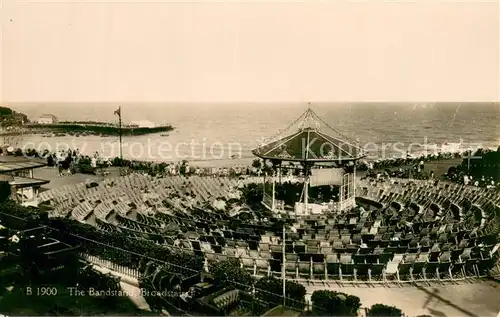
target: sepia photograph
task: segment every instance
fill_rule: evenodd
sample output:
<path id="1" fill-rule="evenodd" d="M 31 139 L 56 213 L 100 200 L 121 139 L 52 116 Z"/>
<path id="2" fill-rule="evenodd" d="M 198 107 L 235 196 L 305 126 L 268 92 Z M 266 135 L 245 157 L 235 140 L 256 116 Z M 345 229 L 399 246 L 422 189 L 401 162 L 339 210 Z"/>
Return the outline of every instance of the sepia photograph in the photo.
<path id="1" fill-rule="evenodd" d="M 500 1 L 268 0 L 141 1 L 137 0 L 0 0 L 0 316 L 239 316 L 500 317 Z"/>

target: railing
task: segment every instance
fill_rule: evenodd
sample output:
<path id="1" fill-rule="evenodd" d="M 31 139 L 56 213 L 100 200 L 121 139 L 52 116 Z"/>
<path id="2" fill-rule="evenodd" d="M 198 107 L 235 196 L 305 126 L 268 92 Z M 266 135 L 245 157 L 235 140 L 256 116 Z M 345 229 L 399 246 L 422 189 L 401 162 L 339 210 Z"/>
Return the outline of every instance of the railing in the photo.
<path id="1" fill-rule="evenodd" d="M 89 261 L 89 262 L 118 273 L 127 276 L 138 279 L 143 275 L 138 270 L 129 268 L 129 267 L 119 265 L 115 263 L 108 260 L 104 260 L 97 256 L 91 255 L 84 253 L 80 253 L 79 256 L 83 259 Z"/>

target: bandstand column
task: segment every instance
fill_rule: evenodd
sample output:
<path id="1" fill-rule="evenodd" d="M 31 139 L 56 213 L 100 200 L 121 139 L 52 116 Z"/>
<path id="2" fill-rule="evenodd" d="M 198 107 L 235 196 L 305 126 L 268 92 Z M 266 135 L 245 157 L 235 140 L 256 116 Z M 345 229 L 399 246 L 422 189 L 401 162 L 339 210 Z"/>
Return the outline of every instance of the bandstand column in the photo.
<path id="1" fill-rule="evenodd" d="M 263 172 L 263 194 L 262 201 L 265 202 L 266 192 L 266 176 L 267 172 Z"/>
<path id="2" fill-rule="evenodd" d="M 278 173 L 279 177 L 279 183 L 281 186 L 282 182 L 282 162 L 280 162 L 278 168 L 279 168 L 278 172 L 279 174 Z"/>
<path id="3" fill-rule="evenodd" d="M 343 211 L 343 200 L 345 192 L 345 182 L 346 174 L 342 175 L 342 180 L 340 188 L 339 199 L 339 208 L 337 208 L 341 211 Z"/>

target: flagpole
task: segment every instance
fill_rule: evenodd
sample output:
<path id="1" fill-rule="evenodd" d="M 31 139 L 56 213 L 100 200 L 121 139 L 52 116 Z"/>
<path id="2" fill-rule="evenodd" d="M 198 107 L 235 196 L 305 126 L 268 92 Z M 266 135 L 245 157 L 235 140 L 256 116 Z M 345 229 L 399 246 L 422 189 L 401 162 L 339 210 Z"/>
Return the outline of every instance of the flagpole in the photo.
<path id="1" fill-rule="evenodd" d="M 120 161 L 122 165 L 123 160 L 122 143 L 122 120 L 121 107 L 120 105 L 118 110 L 119 122 L 119 137 L 120 155 Z"/>

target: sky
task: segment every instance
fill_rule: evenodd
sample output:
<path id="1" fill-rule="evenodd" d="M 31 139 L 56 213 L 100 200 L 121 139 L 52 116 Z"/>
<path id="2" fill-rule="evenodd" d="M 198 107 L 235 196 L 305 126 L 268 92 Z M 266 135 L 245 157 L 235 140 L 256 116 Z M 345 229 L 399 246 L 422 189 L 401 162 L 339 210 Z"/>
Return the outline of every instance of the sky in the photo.
<path id="1" fill-rule="evenodd" d="M 180 101 L 184 102 L 333 101 L 500 101 L 500 10 L 498 1 L 453 1 L 435 0 L 405 1 L 374 0 L 366 1 L 342 0 L 290 2 L 262 1 L 198 1 L 194 2 L 154 1 L 83 1 L 1 0 L 0 103 L 17 102 L 163 102 Z"/>

